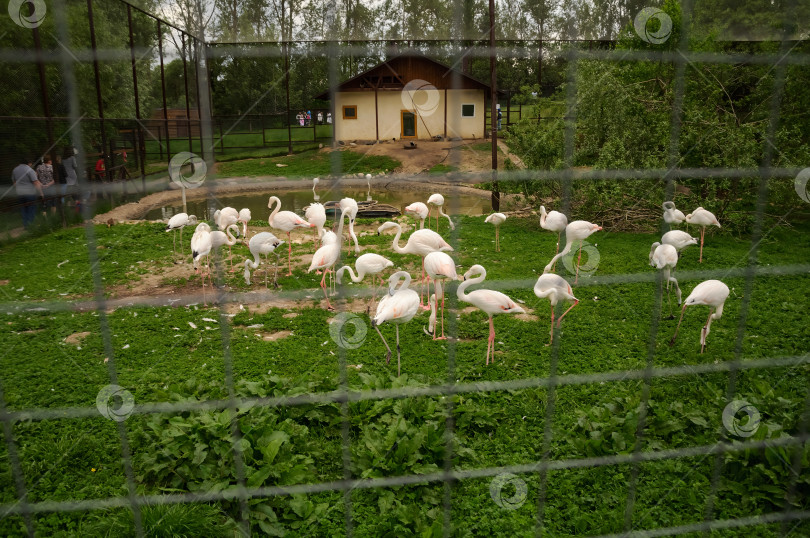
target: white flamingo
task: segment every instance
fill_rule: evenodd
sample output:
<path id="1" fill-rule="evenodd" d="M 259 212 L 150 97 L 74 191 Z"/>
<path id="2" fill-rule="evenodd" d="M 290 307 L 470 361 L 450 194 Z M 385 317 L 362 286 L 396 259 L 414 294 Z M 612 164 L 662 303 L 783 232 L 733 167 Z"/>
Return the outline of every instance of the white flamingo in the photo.
<path id="1" fill-rule="evenodd" d="M 197 225 L 197 217 L 194 215 L 189 215 L 185 213 L 178 213 L 170 218 L 165 229 L 166 232 L 173 231 L 173 250 L 176 255 L 176 241 L 177 235 L 176 230 L 180 229 L 181 250 L 182 248 L 182 231 L 185 226 Z"/>
<path id="2" fill-rule="evenodd" d="M 349 234 L 355 245 L 355 253 L 358 254 L 361 252 L 357 237 L 354 231 L 354 222 L 359 210 L 356 200 L 347 197 L 342 199 L 340 202 L 340 209 L 345 211 L 346 214 L 349 218 Z"/>
<path id="3" fill-rule="evenodd" d="M 372 201 L 372 198 L 370 194 L 371 183 L 372 175 L 370 174 L 366 174 L 365 177 L 368 186 L 367 195 L 367 201 Z"/>
<path id="4" fill-rule="evenodd" d="M 404 212 L 409 215 L 413 217 L 420 222 L 420 230 L 424 228 L 425 221 L 429 216 L 429 210 L 426 204 L 419 202 L 415 202 L 407 206 L 406 205 Z"/>
<path id="5" fill-rule="evenodd" d="M 571 286 L 565 279 L 558 275 L 551 273 L 540 275 L 534 287 L 534 292 L 537 297 L 542 299 L 546 298 L 550 301 L 551 309 L 551 317 L 550 340 L 548 345 L 551 345 L 553 338 L 553 332 L 555 317 L 554 311 L 556 304 L 560 301 L 570 301 L 574 303 L 557 319 L 557 327 L 559 328 L 562 320 L 568 312 L 578 305 L 579 301 L 573 294 Z"/>
<path id="6" fill-rule="evenodd" d="M 409 288 L 411 277 L 406 271 L 400 271 L 389 276 L 389 287 L 388 294 L 378 303 L 375 316 L 372 321 L 372 325 L 378 333 L 387 350 L 386 363 L 390 363 L 391 349 L 379 329 L 379 325 L 389 321 L 395 325 L 396 331 L 397 365 L 397 376 L 401 374 L 401 354 L 399 340 L 399 325 L 410 321 L 419 310 L 420 302 L 418 294 Z M 402 284 L 397 287 L 402 279 Z"/>
<path id="7" fill-rule="evenodd" d="M 251 210 L 248 208 L 244 208 L 239 211 L 238 216 L 238 222 L 242 222 L 242 235 L 243 243 L 248 242 L 247 226 L 252 217 Z"/>
<path id="8" fill-rule="evenodd" d="M 664 211 L 663 216 L 664 221 L 668 224 L 672 225 L 681 223 L 685 221 L 685 217 L 684 213 L 676 208 L 674 202 L 670 201 L 666 201 L 661 205 Z"/>
<path id="9" fill-rule="evenodd" d="M 212 243 L 210 231 L 210 227 L 205 223 L 200 223 L 191 239 L 191 246 L 194 271 L 200 273 L 202 281 L 204 305 L 206 304 L 205 293 L 205 274 L 200 267 L 200 260 L 206 257 L 206 273 L 208 274 L 211 285 L 213 287 L 210 271 L 208 265 L 209 257 L 212 247 Z"/>
<path id="10" fill-rule="evenodd" d="M 316 188 L 319 183 L 319 178 L 315 177 L 314 179 L 313 177 L 313 185 L 312 190 L 314 198 L 315 201 L 319 201 L 320 199 L 319 195 L 316 192 Z"/>
<path id="11" fill-rule="evenodd" d="M 316 243 L 319 247 L 320 245 L 321 238 L 324 232 L 324 228 L 327 218 L 324 205 L 319 203 L 312 203 L 306 208 L 305 213 L 306 220 L 311 224 L 314 224 L 316 228 Z"/>
<path id="12" fill-rule="evenodd" d="M 391 221 L 382 224 L 378 229 L 378 235 L 382 232 L 390 228 L 395 228 L 397 232 L 392 243 L 392 250 L 399 254 L 414 254 L 422 257 L 422 275 L 421 282 L 424 283 L 425 277 L 424 257 L 431 252 L 438 251 L 453 251 L 453 249 L 440 235 L 433 231 L 428 229 L 418 230 L 412 233 L 404 247 L 399 247 L 399 240 L 402 233 L 402 228 L 400 224 Z M 420 306 L 422 306 L 422 295 L 420 292 Z"/>
<path id="13" fill-rule="evenodd" d="M 438 233 L 439 225 L 439 216 L 447 217 L 451 230 L 455 230 L 454 224 L 450 216 L 443 212 L 443 207 L 445 200 L 442 194 L 436 193 L 430 196 L 427 201 L 427 205 L 433 206 L 437 208 L 437 215 L 436 220 L 437 226 L 436 230 Z"/>
<path id="14" fill-rule="evenodd" d="M 211 241 L 212 245 L 212 249 L 217 250 L 222 246 L 226 245 L 230 247 L 236 244 L 237 240 L 231 232 L 233 229 L 238 236 L 239 230 L 237 224 L 232 224 L 227 227 L 225 232 L 219 231 L 220 230 L 210 232 Z M 232 259 L 231 257 L 231 271 L 233 271 Z"/>
<path id="15" fill-rule="evenodd" d="M 225 207 L 215 212 L 213 218 L 218 229 L 224 231 L 230 226 L 239 223 L 239 212 L 235 209 L 231 207 Z M 231 247 L 229 245 L 229 257 L 232 256 Z"/>
<path id="16" fill-rule="evenodd" d="M 553 210 L 547 213 L 545 207 L 541 205 L 540 210 L 541 214 L 540 219 L 540 227 L 546 230 L 558 233 L 558 239 L 556 244 L 555 255 L 559 252 L 560 237 L 562 232 L 565 230 L 568 224 L 568 218 L 563 213 Z"/>
<path id="17" fill-rule="evenodd" d="M 435 295 L 437 299 L 441 299 L 441 316 L 442 336 L 438 337 L 433 333 L 433 340 L 445 339 L 443 318 L 444 312 L 444 293 L 442 287 L 441 280 L 449 280 L 454 281 L 459 279 L 456 271 L 455 262 L 449 255 L 443 252 L 437 251 L 426 255 L 424 259 L 424 268 L 429 277 L 433 280 L 434 284 Z M 429 288 L 427 293 L 430 294 Z"/>
<path id="18" fill-rule="evenodd" d="M 686 232 L 679 230 L 671 230 L 663 234 L 661 244 L 668 244 L 674 247 L 678 253 L 689 245 L 697 245 L 697 238 L 695 238 Z"/>
<path id="19" fill-rule="evenodd" d="M 580 241 L 579 254 L 576 271 L 575 284 L 578 282 L 578 272 L 581 260 L 581 256 L 582 242 L 592 234 L 603 229 L 601 226 L 585 221 L 579 221 L 574 221 L 568 224 L 565 229 L 566 237 L 566 244 L 563 250 L 553 257 L 551 261 L 544 269 L 544 273 L 548 273 L 559 258 L 563 257 L 571 250 L 572 246 L 576 241 Z"/>
<path id="20" fill-rule="evenodd" d="M 329 240 L 329 243 L 322 246 L 315 252 L 310 266 L 307 272 L 311 272 L 316 269 L 324 272 L 323 274 L 320 286 L 324 292 L 328 310 L 333 310 L 326 289 L 325 279 L 328 271 L 333 267 L 340 257 L 340 252 L 342 244 L 342 234 L 346 209 L 341 210 L 340 221 L 336 237 L 336 241 Z"/>
<path id="21" fill-rule="evenodd" d="M 670 341 L 669 345 L 673 346 L 675 342 L 681 322 L 687 306 L 698 305 L 706 305 L 711 307 L 709 316 L 705 325 L 701 331 L 700 344 L 701 342 L 701 355 L 706 347 L 706 340 L 709 333 L 712 320 L 721 318 L 723 312 L 724 304 L 730 293 L 728 286 L 722 282 L 717 280 L 707 280 L 697 285 L 687 298 L 683 306 L 681 315 L 675 333 Z"/>
<path id="22" fill-rule="evenodd" d="M 487 349 L 486 364 L 490 364 L 490 351 L 492 356 L 492 363 L 494 364 L 495 331 L 493 320 L 493 315 L 507 313 L 525 313 L 525 311 L 507 296 L 501 292 L 485 289 L 481 289 L 466 293 L 466 288 L 483 282 L 486 277 L 486 271 L 482 265 L 473 265 L 464 275 L 464 280 L 457 289 L 457 295 L 460 300 L 474 305 L 488 315 L 490 330 Z M 473 279 L 473 275 L 479 275 Z"/>
<path id="23" fill-rule="evenodd" d="M 507 218 L 505 214 L 501 213 L 493 213 L 486 218 L 484 222 L 493 224 L 495 227 L 496 241 L 495 239 L 496 247 L 496 252 L 500 252 L 499 233 L 499 229 L 501 225 Z"/>
<path id="24" fill-rule="evenodd" d="M 685 219 L 687 223 L 696 225 L 701 227 L 700 242 L 700 252 L 699 263 L 702 263 L 702 253 L 706 228 L 707 226 L 714 225 L 720 228 L 721 226 L 714 214 L 700 207 L 699 207 L 690 214 L 686 215 Z"/>
<path id="25" fill-rule="evenodd" d="M 299 227 L 303 228 L 314 227 L 314 224 L 309 223 L 296 214 L 290 211 L 280 211 L 281 205 L 280 199 L 275 196 L 271 196 L 268 202 L 268 208 L 272 208 L 273 204 L 277 204 L 275 208 L 271 213 L 268 219 L 269 226 L 282 231 L 286 233 L 288 237 L 288 276 L 292 276 L 291 267 L 291 232 L 294 228 Z"/>
<path id="26" fill-rule="evenodd" d="M 367 308 L 368 311 L 375 301 L 377 288 L 375 281 L 379 274 L 388 268 L 394 266 L 393 262 L 382 256 L 374 253 L 365 253 L 357 258 L 355 265 L 357 271 L 356 275 L 349 264 L 338 269 L 336 273 L 336 280 L 338 284 L 342 284 L 342 277 L 345 271 L 348 271 L 352 282 L 356 283 L 360 283 L 366 275 L 371 275 L 372 280 L 373 292 L 370 304 Z M 381 286 L 383 282 L 383 278 L 379 276 Z"/>
<path id="27" fill-rule="evenodd" d="M 246 284 L 250 286 L 250 269 L 254 270 L 258 268 L 261 262 L 261 255 L 269 256 L 273 252 L 276 256 L 276 260 L 274 276 L 274 287 L 278 287 L 277 281 L 278 259 L 278 253 L 276 250 L 283 242 L 270 232 L 260 232 L 252 237 L 249 242 L 249 249 L 255 260 L 246 259 L 244 275 Z M 265 271 L 265 284 L 267 289 L 267 268 Z"/>
<path id="28" fill-rule="evenodd" d="M 669 244 L 662 244 L 655 241 L 651 247 L 649 258 L 650 265 L 663 272 L 663 282 L 666 282 L 668 300 L 670 305 L 670 319 L 674 319 L 671 309 L 670 283 L 674 284 L 676 291 L 678 305 L 681 305 L 682 294 L 677 281 L 672 275 L 678 260 L 678 253 L 675 247 Z"/>

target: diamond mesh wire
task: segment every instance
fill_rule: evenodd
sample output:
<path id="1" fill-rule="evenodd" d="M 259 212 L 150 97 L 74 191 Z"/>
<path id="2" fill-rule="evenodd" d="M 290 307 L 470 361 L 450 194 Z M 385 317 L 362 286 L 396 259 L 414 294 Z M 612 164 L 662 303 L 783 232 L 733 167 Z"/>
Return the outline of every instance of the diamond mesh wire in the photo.
<path id="1" fill-rule="evenodd" d="M 788 37 L 791 9 L 785 8 L 785 31 L 777 54 L 728 54 L 697 52 L 689 50 L 691 2 L 681 4 L 684 18 L 676 51 L 586 50 L 574 47 L 555 52 L 568 62 L 564 126 L 564 168 L 560 170 L 522 170 L 497 172 L 497 181 L 559 181 L 562 187 L 561 211 L 570 213 L 574 181 L 650 179 L 664 181 L 666 197 L 670 200 L 677 179 L 759 177 L 754 227 L 745 268 L 679 272 L 684 279 L 740 277 L 745 279 L 732 361 L 668 367 L 655 366 L 656 346 L 663 295 L 661 274 L 592 275 L 588 285 L 597 287 L 628 283 L 654 282 L 657 288 L 643 368 L 570 375 L 560 371 L 560 332 L 553 332 L 548 376 L 494 382 L 458 383 L 455 339 L 448 341 L 446 383 L 429 386 L 357 391 L 349 385 L 347 348 L 338 347 L 338 390 L 326 393 L 249 398 L 237 397 L 229 317 L 224 308 L 228 304 L 305 298 L 309 291 L 216 292 L 227 398 L 192 402 L 136 402 L 129 416 L 231 409 L 230 431 L 237 486 L 226 490 L 150 495 L 139 493 L 133 470 L 130 431 L 125 420 L 117 421 L 127 496 L 85 500 L 51 500 L 30 502 L 14 428 L 18 422 L 97 418 L 97 408 L 77 407 L 10 410 L 0 383 L 0 417 L 18 502 L 0 506 L 2 517 L 22 515 L 28 535 L 35 536 L 34 514 L 97 510 L 124 506 L 132 510 L 137 536 L 145 535 L 140 509 L 148 505 L 237 501 L 239 531 L 251 535 L 249 500 L 332 491 L 342 492 L 345 535 L 355 535 L 352 491 L 429 483 L 442 483 L 442 527 L 445 537 L 455 534 L 459 523 L 453 519 L 453 491 L 459 481 L 510 474 L 536 476 L 539 484 L 536 494 L 536 534 L 544 535 L 549 493 L 549 472 L 629 465 L 622 532 L 605 536 L 662 536 L 745 528 L 780 522 L 783 536 L 791 532 L 790 524 L 808 519 L 810 512 L 789 509 L 745 518 L 715 519 L 716 503 L 724 459 L 728 454 L 777 447 L 794 448 L 787 497 L 795 496 L 802 470 L 801 449 L 807 444 L 810 419 L 810 391 L 804 403 L 797 435 L 762 441 L 733 442 L 725 428 L 718 428 L 716 444 L 673 449 L 644 449 L 644 434 L 653 380 L 727 373 L 726 402 L 733 402 L 739 372 L 807 366 L 810 354 L 743 360 L 743 339 L 749 331 L 748 318 L 756 278 L 808 274 L 810 264 L 762 267 L 757 262 L 764 229 L 769 180 L 796 177 L 799 169 L 772 166 L 787 67 L 810 64 L 810 55 L 790 53 L 794 44 Z M 615 62 L 652 60 L 671 63 L 676 67 L 667 168 L 578 171 L 574 162 L 577 122 L 577 70 L 580 61 L 591 59 Z M 774 77 L 763 160 L 757 168 L 683 168 L 679 167 L 686 69 L 691 63 L 773 65 Z M 237 414 L 245 406 L 270 408 L 308 405 L 315 403 L 339 403 L 341 419 L 342 480 L 286 486 L 247 486 Z M 445 396 L 445 456 L 439 472 L 379 478 L 358 478 L 351 473 L 351 402 Z M 461 470 L 454 463 L 455 395 L 494 393 L 527 389 L 544 389 L 546 400 L 540 460 L 528 463 Z M 643 384 L 634 444 L 630 453 L 578 459 L 556 459 L 551 456 L 558 389 L 639 379 Z M 711 459 L 711 488 L 702 522 L 643 530 L 633 526 L 642 463 L 700 457 Z M 117 386 L 119 371 L 107 311 L 123 305 L 158 306 L 199 302 L 199 294 L 119 301 L 107 299 L 100 269 L 95 228 L 88 220 L 85 231 L 94 287 L 94 300 L 2 303 L 4 310 L 19 315 L 31 311 L 95 311 L 106 357 L 109 383 Z M 209 171 L 214 169 L 217 132 L 211 109 L 209 61 L 229 57 L 282 57 L 285 49 L 208 44 L 190 35 L 173 30 L 195 49 L 188 59 L 199 97 L 187 106 L 199 108 L 200 149 Z M 99 60 L 134 61 L 134 50 L 98 50 L 64 47 L 56 51 L 2 50 L 0 56 L 28 72 L 38 58 L 59 63 L 66 85 L 59 98 L 67 96 L 69 135 L 80 156 L 86 153 L 82 145 L 83 111 L 76 86 L 77 65 Z M 338 62 L 347 56 L 368 54 L 366 46 L 339 42 L 333 18 L 324 53 L 329 65 L 328 80 L 332 101 L 340 84 Z M 474 49 L 467 54 L 483 57 L 535 57 L 535 49 L 526 46 Z M 54 1 L 59 40 L 72 43 L 63 0 Z M 534 280 L 487 281 L 491 288 L 504 290 L 532 287 Z M 451 183 L 491 178 L 489 172 L 451 175 Z M 313 53 L 309 48 L 292 46 L 289 55 L 304 57 Z M 332 173 L 338 177 L 343 171 L 336 152 L 332 152 Z M 458 321 L 449 317 L 448 334 L 458 335 Z M 160 138 L 152 124 L 148 125 L 137 120 L 153 138 Z M 457 247 L 460 237 L 458 228 L 449 235 L 449 242 Z M 209 213 L 216 209 L 213 190 L 209 190 Z M 421 45 L 429 56 L 432 45 L 426 39 Z M 337 298 L 346 297 L 349 291 L 340 285 Z M 340 181 L 331 193 L 340 198 Z M 464 44 L 459 40 L 453 43 L 460 52 Z M 459 209 L 453 198 L 448 205 Z M 417 176 L 408 180 L 427 181 Z"/>

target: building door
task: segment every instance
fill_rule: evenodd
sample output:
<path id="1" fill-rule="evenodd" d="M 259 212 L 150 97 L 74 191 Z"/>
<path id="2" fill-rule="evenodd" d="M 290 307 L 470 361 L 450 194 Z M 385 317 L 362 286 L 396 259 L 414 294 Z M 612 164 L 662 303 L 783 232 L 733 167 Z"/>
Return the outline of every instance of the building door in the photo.
<path id="1" fill-rule="evenodd" d="M 401 110 L 401 138 L 417 138 L 416 117 L 414 112 L 406 110 Z"/>

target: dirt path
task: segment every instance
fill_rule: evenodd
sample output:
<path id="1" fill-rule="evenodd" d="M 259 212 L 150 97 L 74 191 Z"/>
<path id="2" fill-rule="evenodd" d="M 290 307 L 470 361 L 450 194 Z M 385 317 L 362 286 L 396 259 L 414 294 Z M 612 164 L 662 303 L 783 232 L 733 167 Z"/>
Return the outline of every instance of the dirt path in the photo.
<path id="1" fill-rule="evenodd" d="M 461 172 L 485 172 L 489 170 L 491 165 L 491 153 L 487 151 L 481 151 L 473 147 L 485 142 L 484 140 L 434 141 L 418 140 L 414 149 L 409 149 L 409 143 L 401 141 L 386 141 L 371 145 L 361 145 L 350 147 L 350 150 L 366 155 L 383 155 L 399 160 L 402 164 L 394 172 L 407 175 L 424 173 L 439 164 L 450 166 Z M 499 167 L 503 165 L 504 155 L 499 152 Z"/>

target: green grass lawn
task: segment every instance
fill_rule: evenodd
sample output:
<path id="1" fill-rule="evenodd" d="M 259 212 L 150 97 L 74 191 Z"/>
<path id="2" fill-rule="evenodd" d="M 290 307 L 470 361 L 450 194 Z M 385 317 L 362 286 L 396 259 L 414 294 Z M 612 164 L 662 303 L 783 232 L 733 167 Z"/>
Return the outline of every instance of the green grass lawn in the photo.
<path id="1" fill-rule="evenodd" d="M 257 397 L 332 391 L 340 385 L 339 355 L 345 352 L 349 387 L 356 390 L 438 385 L 449 381 L 463 383 L 515 381 L 550 376 L 553 348 L 546 347 L 550 307 L 527 287 L 510 286 L 509 281 L 534 280 L 554 253 L 556 236 L 540 229 L 536 220 L 508 219 L 501 228 L 502 253 L 494 253 L 494 230 L 480 218 L 457 217 L 457 236 L 451 236 L 443 220 L 441 233 L 457 246 L 454 257 L 464 271 L 476 262 L 486 266 L 488 282 L 532 310 L 537 320 L 524 321 L 508 315 L 496 317 L 496 364 L 484 367 L 488 325 L 481 311 L 452 315 L 461 308 L 450 285 L 445 328 L 460 339 L 435 343 L 421 331 L 428 318 L 424 312 L 400 328 L 403 376 L 397 380 L 395 363 L 384 363 L 385 347 L 364 316 L 365 338 L 359 348 L 342 351 L 330 337 L 328 321 L 336 314 L 305 305 L 293 318 L 285 308 L 222 317 L 216 308 L 123 307 L 107 314 L 109 349 L 102 340 L 100 313 L 13 311 L 24 302 L 91 296 L 93 288 L 84 228 L 74 228 L 0 247 L 0 286 L 6 330 L 0 333 L 3 397 L 8 409 L 94 407 L 99 389 L 110 382 L 104 359 L 112 349 L 119 384 L 131 392 L 138 403 L 226 398 L 224 338 L 239 397 Z M 358 402 L 348 405 L 347 425 L 352 476 L 370 478 L 440 472 L 449 441 L 455 470 L 533 463 L 542 459 L 549 390 L 529 389 Z M 713 323 L 707 353 L 700 355 L 698 339 L 709 308 L 688 307 L 676 346 L 667 345 L 678 320 L 663 319 L 649 349 L 656 290 L 655 282 L 599 284 L 599 277 L 655 274 L 647 259 L 653 235 L 601 232 L 590 238 L 600 256 L 595 273 L 582 275 L 573 292 L 582 301 L 564 319 L 558 345 L 557 376 L 644 369 L 651 348 L 655 367 L 718 365 L 734 359 L 746 287 L 743 277 L 721 277 L 732 290 L 722 317 Z M 95 499 L 127 495 L 117 423 L 100 417 L 16 422 L 14 436 L 31 502 Z M 160 415 L 134 415 L 125 420 L 139 494 L 214 490 L 236 485 L 228 410 Z M 343 420 L 337 403 L 291 407 L 240 409 L 239 420 L 248 486 L 288 485 L 336 480 L 343 478 Z M 551 430 L 550 459 L 567 461 L 632 453 L 644 381 L 634 379 L 558 386 Z M 653 378 L 642 450 L 655 451 L 709 445 L 719 440 L 729 373 L 711 373 Z M 543 525 L 550 536 L 574 536 L 623 532 L 630 464 L 554 470 L 548 474 Z M 738 350 L 743 361 L 806 354 L 810 346 L 810 275 L 757 276 Z M 640 464 L 632 522 L 635 530 L 701 523 L 711 490 L 714 457 L 696 456 Z M 791 476 L 792 449 L 770 448 L 728 455 L 721 466 L 714 516 L 720 520 L 780 511 Z M 351 491 L 353 527 L 356 536 L 441 536 L 444 488 L 440 483 Z M 490 496 L 491 477 L 465 479 L 452 486 L 450 500 L 454 536 L 533 536 L 540 482 L 537 474 L 521 474 L 529 496 L 517 510 L 501 509 Z M 762 424 L 750 442 L 797 434 L 809 382 L 806 365 L 738 371 L 734 397 L 752 403 L 762 414 Z M 298 536 L 343 536 L 345 523 L 344 500 L 340 491 L 252 500 L 248 506 L 253 533 Z M 172 241 L 159 225 L 96 226 L 100 272 L 105 285 L 124 284 L 168 266 Z M 145 510 L 153 535 L 175 535 L 182 526 L 189 535 L 232 535 L 239 504 L 224 502 Z M 750 246 L 749 239 L 716 232 L 707 235 L 703 264 L 699 264 L 697 247 L 686 248 L 675 273 L 686 297 L 698 282 L 688 272 L 745 267 Z M 34 515 L 37 535 L 131 535 L 132 524 L 127 509 Z M 765 268 L 806 264 L 810 254 L 807 226 L 771 230 L 760 245 L 759 265 Z M 362 235 L 361 244 L 417 275 L 418 258 L 390 253 L 391 236 Z M 321 294 L 317 276 L 299 270 L 278 280 L 283 291 L 310 289 L 314 302 Z M 17 498 L 5 443 L 0 444 L 0 503 L 12 503 Z M 763 525 L 715 533 L 724 536 L 778 536 L 780 525 Z M 810 469 L 801 467 L 796 509 L 807 510 Z M 224 277 L 232 290 L 264 289 L 257 275 L 248 287 L 239 271 Z M 24 535 L 21 517 L 0 519 L 2 535 Z M 809 534 L 809 524 L 789 524 L 795 537 Z M 450 401 L 455 419 L 452 435 L 445 428 Z M 261 336 L 290 330 L 288 337 L 266 342 Z M 294 246 L 293 256 L 311 252 L 311 243 Z M 90 333 L 75 345 L 64 340 L 81 331 Z M 380 329 L 393 345 L 394 328 L 385 323 Z M 343 291 L 350 295 L 364 285 L 350 284 Z"/>
<path id="2" fill-rule="evenodd" d="M 327 152 L 308 151 L 292 155 L 265 159 L 254 159 L 221 163 L 218 167 L 218 174 L 222 177 L 252 177 L 274 175 L 289 177 L 302 177 L 309 178 L 327 175 L 332 173 L 332 154 Z M 365 155 L 348 150 L 337 152 L 340 163 L 340 169 L 343 174 L 366 173 L 376 174 L 385 170 L 391 171 L 399 166 L 400 162 L 387 156 Z M 283 167 L 277 167 L 276 164 L 283 164 Z"/>

